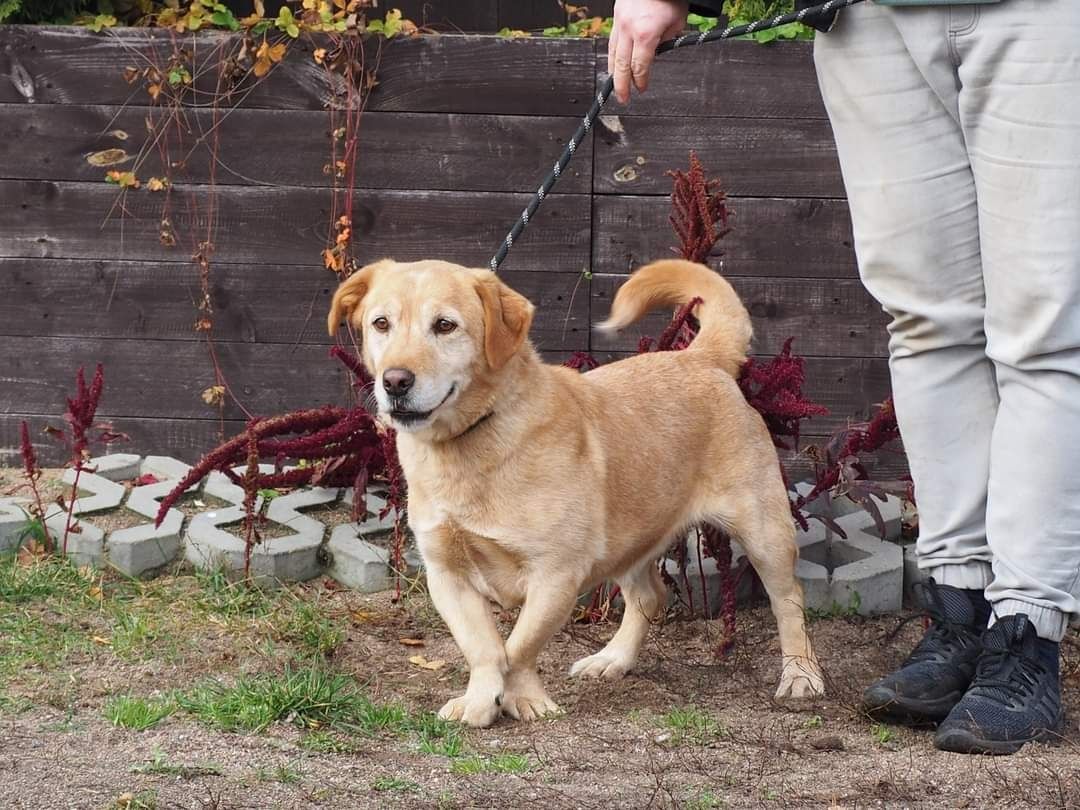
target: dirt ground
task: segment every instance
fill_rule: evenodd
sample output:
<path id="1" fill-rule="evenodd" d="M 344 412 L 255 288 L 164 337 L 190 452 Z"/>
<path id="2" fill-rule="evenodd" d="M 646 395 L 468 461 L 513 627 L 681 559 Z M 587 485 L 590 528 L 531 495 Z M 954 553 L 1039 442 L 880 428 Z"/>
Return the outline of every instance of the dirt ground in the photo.
<path id="1" fill-rule="evenodd" d="M 855 709 L 860 687 L 898 662 L 921 632 L 917 620 L 898 629 L 903 616 L 868 620 L 847 616 L 818 619 L 810 627 L 829 679 L 829 697 L 802 706 L 777 706 L 771 698 L 779 668 L 775 625 L 766 607 L 740 609 L 738 646 L 724 659 L 715 658 L 718 623 L 675 617 L 655 628 L 637 672 L 617 683 L 570 680 L 565 673 L 573 661 L 596 650 L 614 631 L 614 625 L 570 625 L 550 643 L 541 661 L 550 692 L 566 713 L 552 720 L 525 725 L 505 719 L 486 731 L 462 731 L 456 751 L 425 748 L 414 734 L 386 731 L 340 733 L 330 727 L 301 729 L 287 717 L 258 733 L 221 732 L 179 709 L 144 731 L 115 726 L 104 715 L 116 695 L 161 696 L 213 677 L 227 684 L 262 672 L 276 678 L 317 649 L 326 654 L 317 666 L 346 675 L 370 698 L 419 718 L 462 690 L 467 676 L 458 652 L 419 587 L 395 603 L 389 594 L 364 597 L 321 582 L 250 598 L 186 571 L 141 584 L 83 572 L 30 571 L 9 562 L 0 586 L 0 805 L 15 808 L 372 808 L 395 807 L 557 808 L 864 807 L 1080 807 L 1080 644 L 1074 634 L 1064 647 L 1069 731 L 1057 746 L 1034 745 L 1012 758 L 969 757 L 935 751 L 929 731 L 874 724 Z"/>

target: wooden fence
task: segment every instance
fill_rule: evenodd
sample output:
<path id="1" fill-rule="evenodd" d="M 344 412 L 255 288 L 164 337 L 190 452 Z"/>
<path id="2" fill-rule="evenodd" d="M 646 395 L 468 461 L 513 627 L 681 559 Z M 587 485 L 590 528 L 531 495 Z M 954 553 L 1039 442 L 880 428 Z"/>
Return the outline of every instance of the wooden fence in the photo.
<path id="1" fill-rule="evenodd" d="M 237 400 L 252 414 L 265 415 L 349 398 L 348 383 L 328 355 L 323 323 L 335 280 L 320 264 L 331 218 L 329 85 L 309 43 L 299 40 L 265 80 L 242 88 L 215 108 L 198 101 L 215 80 L 197 61 L 221 53 L 222 35 L 180 39 L 168 33 L 132 29 L 100 36 L 69 28 L 0 27 L 0 445 L 0 463 L 13 463 L 20 421 L 56 422 L 78 366 L 104 362 L 107 383 L 100 413 L 132 436 L 134 448 L 192 459 L 243 425 L 244 411 L 230 400 L 221 416 L 200 395 L 215 379 L 203 335 L 194 330 L 200 274 L 191 257 L 209 233 L 214 244 L 210 275 L 217 360 Z M 884 317 L 857 281 L 847 210 L 830 130 L 816 87 L 809 47 L 732 42 L 663 56 L 650 92 L 624 109 L 615 103 L 504 266 L 504 277 L 539 306 L 533 340 L 555 362 L 580 349 L 611 358 L 635 349 L 636 336 L 602 342 L 588 326 L 605 315 L 613 290 L 635 265 L 667 254 L 674 241 L 668 222 L 669 169 L 686 166 L 691 149 L 731 195 L 735 228 L 714 260 L 742 294 L 756 322 L 755 352 L 771 356 L 789 335 L 807 360 L 807 390 L 833 414 L 813 422 L 810 435 L 823 436 L 888 395 Z M 604 45 L 593 41 L 442 36 L 368 44 L 366 56 L 378 79 L 363 117 L 352 226 L 360 259 L 439 257 L 482 266 L 591 102 L 606 62 Z M 166 58 L 178 45 L 194 56 L 195 101 L 176 124 L 191 147 L 171 195 L 140 190 L 121 195 L 92 157 L 107 149 L 149 155 L 137 172 L 142 179 L 159 173 L 146 120 L 160 113 L 143 86 L 124 81 L 124 70 Z M 159 233 L 166 214 L 177 237 L 176 246 L 163 244 Z M 658 317 L 641 330 L 655 335 L 663 325 Z"/>

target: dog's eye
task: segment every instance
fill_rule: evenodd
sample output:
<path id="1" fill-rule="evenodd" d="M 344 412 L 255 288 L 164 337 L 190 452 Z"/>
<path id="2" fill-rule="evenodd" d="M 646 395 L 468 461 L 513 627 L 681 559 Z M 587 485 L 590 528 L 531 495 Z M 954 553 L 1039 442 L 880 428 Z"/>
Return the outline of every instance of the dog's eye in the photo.
<path id="1" fill-rule="evenodd" d="M 433 327 L 435 332 L 442 335 L 448 334 L 452 332 L 457 328 L 457 324 L 450 320 L 445 318 L 441 318 L 436 320 Z"/>
<path id="2" fill-rule="evenodd" d="M 389 330 L 390 326 L 388 319 L 384 317 L 378 317 L 372 323 L 372 325 L 377 332 L 385 333 Z"/>

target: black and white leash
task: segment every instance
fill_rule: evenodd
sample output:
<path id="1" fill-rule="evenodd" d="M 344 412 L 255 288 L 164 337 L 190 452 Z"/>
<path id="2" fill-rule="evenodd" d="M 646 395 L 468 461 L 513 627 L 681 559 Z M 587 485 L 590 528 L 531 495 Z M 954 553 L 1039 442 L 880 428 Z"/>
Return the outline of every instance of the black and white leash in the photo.
<path id="1" fill-rule="evenodd" d="M 591 131 L 594 124 L 614 88 L 614 77 L 609 75 L 593 102 L 590 109 L 567 144 L 560 156 L 489 262 L 492 271 L 497 271 L 507 254 L 563 173 L 578 148 Z M 660 54 L 679 48 L 732 38 L 778 27 L 789 23 L 800 22 L 863 2 L 863 0 L 829 0 L 821 4 L 771 18 L 722 29 L 717 28 L 698 34 L 688 34 L 660 43 L 655 52 Z"/>

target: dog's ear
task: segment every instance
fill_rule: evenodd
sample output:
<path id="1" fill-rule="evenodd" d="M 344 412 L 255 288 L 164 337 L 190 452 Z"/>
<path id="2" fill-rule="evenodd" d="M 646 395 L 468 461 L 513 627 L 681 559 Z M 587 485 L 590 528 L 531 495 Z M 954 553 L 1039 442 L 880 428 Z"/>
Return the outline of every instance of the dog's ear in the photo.
<path id="1" fill-rule="evenodd" d="M 374 275 L 379 269 L 392 263 L 390 260 L 382 260 L 366 266 L 355 272 L 339 285 L 333 297 L 327 323 L 328 333 L 332 337 L 336 334 L 342 318 L 351 319 L 352 315 L 370 289 Z"/>
<path id="2" fill-rule="evenodd" d="M 493 370 L 500 370 L 525 342 L 532 322 L 534 307 L 530 301 L 503 283 L 492 273 L 488 273 L 477 280 L 477 291 L 483 305 L 485 353 L 488 364 Z"/>

